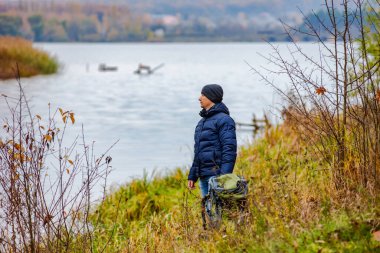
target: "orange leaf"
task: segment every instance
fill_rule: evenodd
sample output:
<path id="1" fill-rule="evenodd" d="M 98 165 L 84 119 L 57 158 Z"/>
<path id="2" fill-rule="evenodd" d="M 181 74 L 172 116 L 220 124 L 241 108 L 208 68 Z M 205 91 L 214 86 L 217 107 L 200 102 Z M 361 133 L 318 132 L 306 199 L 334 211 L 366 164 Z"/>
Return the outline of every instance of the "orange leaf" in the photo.
<path id="1" fill-rule="evenodd" d="M 60 108 L 58 108 L 60 112 L 60 113 L 63 117 L 63 110 Z"/>
<path id="2" fill-rule="evenodd" d="M 316 90 L 316 93 L 319 95 L 323 95 L 326 91 L 326 90 L 322 85 L 320 88 L 319 86 Z"/>
<path id="3" fill-rule="evenodd" d="M 44 139 L 48 141 L 51 141 L 52 140 L 52 136 L 48 135 L 44 135 Z"/>
<path id="4" fill-rule="evenodd" d="M 376 231 L 372 233 L 375 240 L 380 242 L 380 230 L 378 231 Z"/>
<path id="5" fill-rule="evenodd" d="M 71 173 L 70 172 L 70 170 L 68 169 L 66 169 L 67 174 Z"/>
<path id="6" fill-rule="evenodd" d="M 19 159 L 22 164 L 25 160 L 25 156 L 22 154 L 20 154 L 20 159 Z"/>
<path id="7" fill-rule="evenodd" d="M 20 150 L 21 148 L 20 144 L 16 143 L 14 145 L 15 149 Z"/>
<path id="8" fill-rule="evenodd" d="M 63 116 L 62 119 L 64 123 L 66 123 L 67 117 L 68 116 Z"/>
<path id="9" fill-rule="evenodd" d="M 73 165 L 73 161 L 72 160 L 68 160 L 68 162 L 72 165 Z"/>
<path id="10" fill-rule="evenodd" d="M 74 113 L 70 113 L 70 118 L 73 125 L 75 122 Z"/>
<path id="11" fill-rule="evenodd" d="M 376 95 L 376 99 L 379 103 L 380 101 L 380 90 L 377 90 Z"/>

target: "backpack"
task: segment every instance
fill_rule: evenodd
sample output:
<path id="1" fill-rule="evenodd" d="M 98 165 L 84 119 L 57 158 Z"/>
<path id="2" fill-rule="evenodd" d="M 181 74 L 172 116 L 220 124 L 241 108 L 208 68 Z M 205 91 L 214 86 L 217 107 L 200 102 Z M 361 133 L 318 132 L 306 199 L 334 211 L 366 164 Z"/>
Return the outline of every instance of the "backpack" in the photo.
<path id="1" fill-rule="evenodd" d="M 214 176 L 209 179 L 208 186 L 209 184 L 208 194 L 202 201 L 202 214 L 203 226 L 205 230 L 208 224 L 212 228 L 218 228 L 222 219 L 222 209 L 230 209 L 234 206 L 237 207 L 240 213 L 243 214 L 246 204 L 247 195 L 248 191 L 248 185 L 246 180 L 242 176 L 238 176 L 234 174 L 226 174 L 218 176 Z M 242 215 L 238 220 L 241 220 Z"/>
<path id="2" fill-rule="evenodd" d="M 247 181 L 242 176 L 238 176 L 234 174 L 226 174 L 218 176 L 209 178 L 209 195 L 212 191 L 220 198 L 224 200 L 238 200 L 246 198 L 248 191 Z"/>

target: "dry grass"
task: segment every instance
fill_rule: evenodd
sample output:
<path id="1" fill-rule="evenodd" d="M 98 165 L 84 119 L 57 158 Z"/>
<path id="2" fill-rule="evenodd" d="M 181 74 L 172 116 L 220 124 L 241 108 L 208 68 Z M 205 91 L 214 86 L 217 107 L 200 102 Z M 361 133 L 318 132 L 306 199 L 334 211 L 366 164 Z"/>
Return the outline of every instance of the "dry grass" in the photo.
<path id="1" fill-rule="evenodd" d="M 371 232 L 380 228 L 379 211 L 372 194 L 355 192 L 344 196 L 336 192 L 331 179 L 331 174 L 323 160 L 303 143 L 287 124 L 279 127 L 267 130 L 263 138 L 248 146 L 241 147 L 235 171 L 249 179 L 249 205 L 244 223 L 239 225 L 233 218 L 225 218 L 219 230 L 203 230 L 200 215 L 200 201 L 198 189 L 194 193 L 186 188 L 186 173 L 179 169 L 165 176 L 155 176 L 133 181 L 109 195 L 106 201 L 97 208 L 97 214 L 101 216 L 100 222 L 104 229 L 95 240 L 101 246 L 107 236 L 112 235 L 109 252 L 277 252 L 325 252 L 351 250 L 368 251 L 379 249 L 380 245 L 371 239 Z M 118 200 L 121 200 L 119 213 L 117 218 L 115 206 Z M 346 205 L 350 202 L 355 201 L 355 205 Z M 111 230 L 115 228 L 112 233 L 104 233 Z"/>
<path id="2" fill-rule="evenodd" d="M 51 74 L 57 72 L 58 68 L 58 64 L 56 59 L 52 58 L 49 54 L 39 49 L 34 48 L 31 42 L 21 38 L 5 36 L 0 38 L 0 79 L 5 79 L 14 78 L 16 74 L 16 64 L 18 64 L 20 72 L 20 77 L 28 77 L 41 74 Z"/>

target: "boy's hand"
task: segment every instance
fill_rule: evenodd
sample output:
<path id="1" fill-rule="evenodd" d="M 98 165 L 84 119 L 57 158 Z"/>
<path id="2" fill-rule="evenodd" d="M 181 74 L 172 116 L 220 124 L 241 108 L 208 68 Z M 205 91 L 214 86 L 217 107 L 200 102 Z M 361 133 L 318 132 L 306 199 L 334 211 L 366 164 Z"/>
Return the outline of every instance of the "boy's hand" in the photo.
<path id="1" fill-rule="evenodd" d="M 195 184 L 194 181 L 190 180 L 188 180 L 188 188 L 191 190 L 195 188 Z"/>

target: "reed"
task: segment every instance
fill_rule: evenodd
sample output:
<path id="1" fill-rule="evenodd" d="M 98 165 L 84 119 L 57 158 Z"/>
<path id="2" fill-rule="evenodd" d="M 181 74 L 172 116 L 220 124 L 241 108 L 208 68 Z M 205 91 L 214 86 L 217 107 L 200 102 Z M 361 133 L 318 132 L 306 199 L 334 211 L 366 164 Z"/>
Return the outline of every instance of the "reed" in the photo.
<path id="1" fill-rule="evenodd" d="M 59 65 L 56 59 L 47 53 L 40 49 L 35 48 L 31 42 L 22 38 L 16 37 L 4 36 L 0 37 L 0 79 L 6 79 L 15 78 L 16 74 L 16 63 L 19 68 L 19 72 L 21 77 L 29 77 L 41 74 L 50 74 L 58 72 Z"/>

